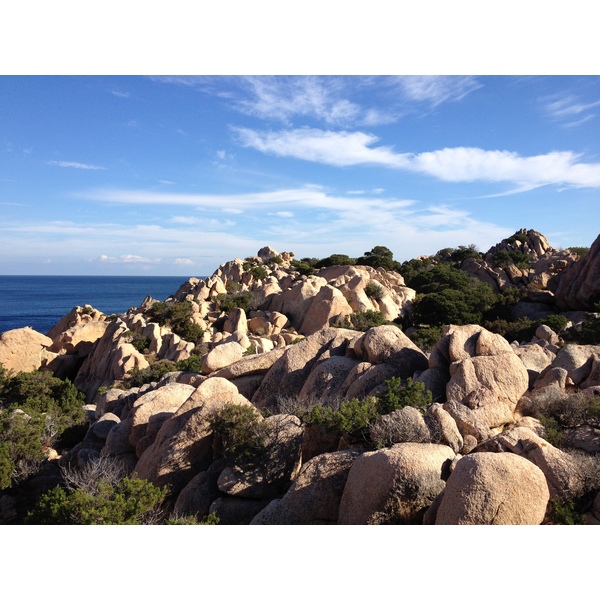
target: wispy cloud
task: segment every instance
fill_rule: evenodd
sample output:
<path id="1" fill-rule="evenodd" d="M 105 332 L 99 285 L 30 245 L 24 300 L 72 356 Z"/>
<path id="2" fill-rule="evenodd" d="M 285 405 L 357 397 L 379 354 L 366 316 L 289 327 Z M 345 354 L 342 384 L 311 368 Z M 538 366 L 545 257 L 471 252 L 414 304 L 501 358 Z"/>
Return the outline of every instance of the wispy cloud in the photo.
<path id="1" fill-rule="evenodd" d="M 196 264 L 191 259 L 187 258 L 176 258 L 173 262 L 172 264 L 176 265 L 180 265 L 189 266 Z"/>
<path id="2" fill-rule="evenodd" d="M 570 151 L 556 152 L 524 157 L 515 152 L 504 150 L 486 150 L 475 147 L 457 147 L 419 153 L 397 152 L 390 146 L 374 146 L 378 141 L 378 137 L 367 133 L 342 131 L 336 132 L 305 128 L 291 130 L 262 132 L 238 127 L 235 131 L 241 144 L 275 156 L 294 158 L 341 167 L 360 165 L 375 165 L 425 174 L 446 182 L 476 182 L 509 183 L 513 185 L 532 188 L 552 184 L 574 187 L 600 187 L 600 163 L 580 163 L 581 156 Z"/>
<path id="3" fill-rule="evenodd" d="M 130 254 L 115 257 L 113 256 L 101 255 L 98 260 L 104 263 L 140 263 L 144 264 L 148 263 L 152 264 L 156 264 L 161 262 L 161 258 L 151 258 Z"/>
<path id="4" fill-rule="evenodd" d="M 45 161 L 46 164 L 65 168 L 73 168 L 87 170 L 105 170 L 106 167 L 95 165 L 77 162 L 65 161 Z"/>
<path id="5" fill-rule="evenodd" d="M 482 85 L 475 77 L 469 76 L 399 76 L 397 81 L 402 91 L 407 99 L 416 102 L 427 102 L 433 106 L 437 106 L 445 102 L 452 101 L 459 101 L 470 93 L 482 87 Z"/>
<path id="6" fill-rule="evenodd" d="M 582 101 L 579 97 L 572 94 L 558 95 L 542 99 L 542 104 L 545 111 L 551 119 L 558 121 L 568 127 L 572 127 L 580 125 L 592 119 L 596 116 L 592 111 L 600 106 L 600 100 L 589 102 Z"/>
<path id="7" fill-rule="evenodd" d="M 117 90 L 112 90 L 111 92 L 114 96 L 122 98 L 130 98 L 131 96 L 132 95 L 128 92 L 125 92 Z"/>

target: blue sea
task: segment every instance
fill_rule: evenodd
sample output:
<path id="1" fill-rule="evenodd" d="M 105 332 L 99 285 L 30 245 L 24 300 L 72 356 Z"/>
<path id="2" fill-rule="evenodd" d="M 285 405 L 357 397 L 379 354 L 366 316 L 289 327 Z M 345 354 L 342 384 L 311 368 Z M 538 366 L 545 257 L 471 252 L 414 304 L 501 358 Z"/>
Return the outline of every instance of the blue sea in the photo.
<path id="1" fill-rule="evenodd" d="M 161 301 L 176 293 L 179 287 L 189 279 L 185 277 L 129 276 L 0 276 L 0 333 L 13 329 L 29 326 L 41 333 L 45 334 L 66 314 L 75 306 L 89 304 L 107 314 L 117 314 L 125 312 L 130 308 L 139 306 L 147 295 Z"/>

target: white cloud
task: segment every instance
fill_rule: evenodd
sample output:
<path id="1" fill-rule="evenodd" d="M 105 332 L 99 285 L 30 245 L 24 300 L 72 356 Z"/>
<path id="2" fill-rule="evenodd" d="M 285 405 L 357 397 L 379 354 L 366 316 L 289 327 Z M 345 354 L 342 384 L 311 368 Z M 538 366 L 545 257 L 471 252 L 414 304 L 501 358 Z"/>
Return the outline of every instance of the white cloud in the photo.
<path id="1" fill-rule="evenodd" d="M 191 259 L 187 258 L 176 258 L 173 262 L 174 265 L 186 265 L 186 266 L 196 264 Z"/>
<path id="2" fill-rule="evenodd" d="M 161 262 L 161 258 L 149 258 L 141 256 L 131 254 L 127 254 L 116 257 L 113 257 L 105 255 L 101 255 L 99 258 L 100 261 L 106 263 L 139 263 L 156 264 Z"/>
<path id="3" fill-rule="evenodd" d="M 515 152 L 504 150 L 485 150 L 475 147 L 458 147 L 419 153 L 398 153 L 388 146 L 373 146 L 379 140 L 376 136 L 360 132 L 334 132 L 307 128 L 274 132 L 260 132 L 245 128 L 237 128 L 240 143 L 266 153 L 338 166 L 350 166 L 364 164 L 372 164 L 430 175 L 440 180 L 452 182 L 484 182 L 507 183 L 530 188 L 553 184 L 575 187 L 600 187 L 600 163 L 579 163 L 580 155 L 567 151 L 524 157 Z"/>
<path id="4" fill-rule="evenodd" d="M 294 217 L 294 213 L 290 211 L 279 211 L 275 213 L 275 215 L 284 218 L 292 218 Z"/>
<path id="5" fill-rule="evenodd" d="M 470 93 L 482 87 L 480 83 L 472 76 L 400 76 L 397 80 L 405 96 L 410 100 L 418 102 L 429 102 L 431 105 L 436 106 L 444 102 L 451 101 L 457 101 L 463 98 Z"/>
<path id="6" fill-rule="evenodd" d="M 589 113 L 594 109 L 600 107 L 600 100 L 591 102 L 582 102 L 578 97 L 570 94 L 560 96 L 556 95 L 542 99 L 543 108 L 550 118 L 556 121 L 562 122 L 565 127 L 572 127 L 580 125 L 594 118 L 595 114 Z"/>
<path id="7" fill-rule="evenodd" d="M 93 165 L 84 163 L 65 161 L 45 161 L 45 163 L 53 166 L 57 166 L 67 168 L 73 168 L 87 170 L 105 170 L 106 168 L 102 166 Z"/>
<path id="8" fill-rule="evenodd" d="M 399 167 L 406 163 L 405 157 L 410 155 L 398 154 L 389 147 L 382 146 L 374 148 L 369 147 L 379 141 L 375 135 L 359 132 L 340 131 L 336 132 L 310 128 L 304 128 L 273 132 L 261 132 L 246 128 L 239 127 L 234 129 L 242 146 L 254 148 L 264 153 L 268 153 L 283 157 L 290 157 L 337 166 L 351 166 L 361 164 L 375 164 L 392 167 Z"/>
<path id="9" fill-rule="evenodd" d="M 122 98 L 130 98 L 131 96 L 132 95 L 128 92 L 124 92 L 116 90 L 111 91 L 111 92 L 114 96 Z"/>
<path id="10" fill-rule="evenodd" d="M 175 185 L 176 182 L 169 180 L 164 180 L 160 179 L 162 180 L 158 180 L 158 183 L 165 185 Z"/>

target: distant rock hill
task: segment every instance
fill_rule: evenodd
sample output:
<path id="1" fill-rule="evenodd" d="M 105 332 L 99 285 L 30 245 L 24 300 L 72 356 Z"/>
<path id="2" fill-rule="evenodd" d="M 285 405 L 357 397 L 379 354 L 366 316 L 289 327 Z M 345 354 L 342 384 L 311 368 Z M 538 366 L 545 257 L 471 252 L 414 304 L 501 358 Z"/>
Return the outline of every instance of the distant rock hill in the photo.
<path id="1" fill-rule="evenodd" d="M 73 308 L 45 337 L 28 329 L 10 331 L 0 337 L 0 362 L 17 371 L 47 370 L 71 378 L 88 397 L 89 428 L 85 438 L 56 461 L 73 467 L 93 460 L 116 459 L 131 472 L 169 490 L 170 506 L 178 514 L 202 517 L 214 512 L 224 523 L 251 524 L 539 524 L 551 520 L 555 503 L 596 497 L 587 507 L 587 523 L 600 523 L 600 411 L 594 403 L 600 394 L 600 346 L 564 344 L 563 333 L 542 324 L 529 341 L 512 343 L 479 325 L 447 325 L 431 352 L 423 352 L 396 324 L 409 314 L 417 294 L 397 272 L 365 265 L 332 265 L 307 273 L 291 253 L 264 247 L 255 256 L 223 263 L 210 278 L 188 280 L 164 303 L 151 298 L 122 315 L 105 316 L 89 306 Z M 600 236 L 584 258 L 574 251 L 553 249 L 541 233 L 523 229 L 481 254 L 472 250 L 459 268 L 499 293 L 513 287 L 521 291 L 517 315 L 592 309 L 600 296 Z M 215 416 L 245 414 L 242 430 L 261 432 L 261 454 L 254 458 L 234 452 L 234 444 L 215 425 Z M 552 421 L 545 417 L 553 404 L 573 398 L 581 417 L 567 419 L 560 443 L 550 436 Z M 351 327 L 354 315 L 379 315 L 382 321 L 359 330 Z M 443 261 L 444 250 L 431 260 Z"/>

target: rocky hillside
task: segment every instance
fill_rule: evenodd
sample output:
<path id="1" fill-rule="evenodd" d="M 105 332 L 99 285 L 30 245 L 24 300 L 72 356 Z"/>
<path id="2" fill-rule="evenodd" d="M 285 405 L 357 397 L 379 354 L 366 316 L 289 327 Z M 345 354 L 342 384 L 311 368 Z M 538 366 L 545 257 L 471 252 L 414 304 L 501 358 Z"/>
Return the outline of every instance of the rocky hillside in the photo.
<path id="1" fill-rule="evenodd" d="M 17 523 L 23 494 L 43 492 L 42 478 L 60 482 L 66 470 L 86 469 L 91 464 L 119 464 L 125 472 L 167 490 L 165 505 L 173 514 L 201 519 L 214 514 L 222 524 L 530 524 L 574 521 L 600 525 L 600 341 L 589 344 L 566 343 L 574 321 L 559 330 L 540 324 L 528 340 L 511 342 L 479 324 L 447 324 L 431 351 L 425 352 L 402 331 L 420 297 L 399 272 L 359 264 L 333 265 L 310 271 L 290 253 L 263 247 L 256 256 L 227 262 L 207 279 L 191 279 L 163 303 L 147 297 L 140 307 L 118 316 L 106 316 L 89 306 L 73 308 L 45 337 L 28 328 L 4 333 L 0 339 L 0 363 L 14 372 L 45 372 L 71 379 L 87 397 L 87 430 L 82 440 L 46 462 L 45 469 L 25 484 L 10 486 L 0 498 L 0 520 Z M 569 250 L 555 251 L 539 232 L 522 230 L 483 254 L 471 249 L 455 265 L 474 280 L 491 285 L 496 294 L 516 288 L 515 314 L 560 314 L 560 310 L 591 310 L 597 300 L 600 236 L 585 257 Z M 443 252 L 415 265 L 427 270 L 457 252 Z"/>

